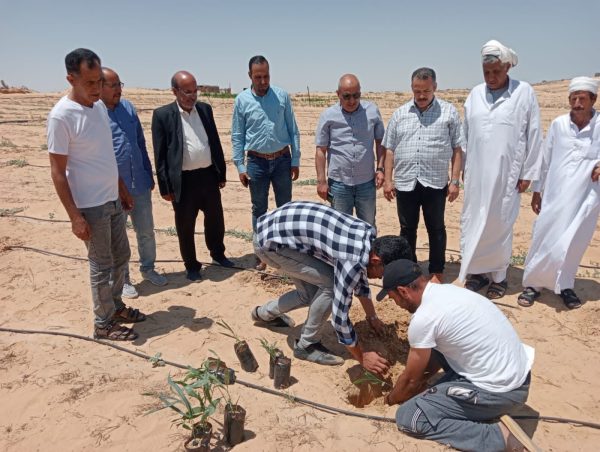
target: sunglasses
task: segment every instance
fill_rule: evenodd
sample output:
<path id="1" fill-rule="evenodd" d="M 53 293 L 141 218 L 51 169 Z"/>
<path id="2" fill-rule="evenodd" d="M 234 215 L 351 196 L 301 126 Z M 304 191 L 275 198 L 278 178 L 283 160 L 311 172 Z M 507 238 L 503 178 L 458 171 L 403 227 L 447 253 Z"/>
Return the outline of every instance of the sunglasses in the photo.
<path id="1" fill-rule="evenodd" d="M 359 92 L 351 94 L 352 93 L 345 93 L 341 95 L 342 99 L 347 101 L 351 99 L 352 98 L 356 100 L 360 99 L 361 95 L 361 93 Z"/>
<path id="2" fill-rule="evenodd" d="M 121 82 L 110 84 L 106 82 L 104 82 L 103 85 L 111 89 L 122 88 L 124 87 L 124 83 L 122 82 Z"/>

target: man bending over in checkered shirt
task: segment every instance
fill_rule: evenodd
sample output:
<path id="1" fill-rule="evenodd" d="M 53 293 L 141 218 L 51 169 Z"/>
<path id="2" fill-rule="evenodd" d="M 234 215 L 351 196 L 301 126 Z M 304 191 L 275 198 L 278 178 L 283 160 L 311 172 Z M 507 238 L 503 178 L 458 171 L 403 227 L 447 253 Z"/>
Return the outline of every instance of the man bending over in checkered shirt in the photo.
<path id="1" fill-rule="evenodd" d="M 349 312 L 354 293 L 358 298 L 366 314 L 369 325 L 378 333 L 383 331 L 383 324 L 376 315 L 367 278 L 381 278 L 386 264 L 400 258 L 410 259 L 412 255 L 408 242 L 400 236 L 384 236 L 376 239 L 376 230 L 369 224 L 321 204 L 308 202 L 291 202 L 258 218 L 254 244 L 256 255 L 264 262 L 288 275 L 295 284 L 296 289 L 252 310 L 252 319 L 263 326 L 280 327 L 294 326 L 293 320 L 285 313 L 301 307 L 309 307 L 308 315 L 294 348 L 294 357 L 325 365 L 341 365 L 345 360 L 334 354 L 321 343 L 321 329 L 330 314 L 339 342 L 347 346 L 350 353 L 367 370 L 381 374 L 388 370 L 389 363 L 375 351 L 363 351 L 349 318 Z"/>

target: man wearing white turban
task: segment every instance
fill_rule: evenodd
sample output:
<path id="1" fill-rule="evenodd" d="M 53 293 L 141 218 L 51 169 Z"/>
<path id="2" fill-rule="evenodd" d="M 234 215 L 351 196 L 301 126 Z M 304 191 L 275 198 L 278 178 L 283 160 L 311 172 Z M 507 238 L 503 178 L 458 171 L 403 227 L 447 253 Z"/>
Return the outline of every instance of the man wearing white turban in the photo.
<path id="1" fill-rule="evenodd" d="M 531 205 L 534 212 L 539 215 L 533 227 L 532 242 L 525 264 L 523 283 L 525 289 L 518 299 L 520 306 L 531 306 L 540 295 L 539 288 L 546 288 L 559 295 L 568 309 L 580 308 L 581 302 L 573 290 L 576 271 L 583 255 L 592 238 L 600 212 L 600 117 L 593 107 L 597 97 L 598 81 L 588 77 L 575 77 L 569 87 L 570 113 L 559 116 L 551 124 L 543 148 L 543 164 L 540 178 L 532 185 L 534 192 Z"/>
<path id="2" fill-rule="evenodd" d="M 487 289 L 487 298 L 494 299 L 504 296 L 507 286 L 507 272 L 512 252 L 512 227 L 518 215 L 520 196 L 539 175 L 541 164 L 541 140 L 539 107 L 533 88 L 527 83 L 510 78 L 507 72 L 518 63 L 517 53 L 493 39 L 482 47 L 482 63 L 485 82 L 473 88 L 464 105 L 465 118 L 463 123 L 465 144 L 464 203 L 461 221 L 461 247 L 462 261 L 459 279 L 470 290 L 479 291 L 490 283 L 486 273 L 490 274 L 492 282 Z"/>

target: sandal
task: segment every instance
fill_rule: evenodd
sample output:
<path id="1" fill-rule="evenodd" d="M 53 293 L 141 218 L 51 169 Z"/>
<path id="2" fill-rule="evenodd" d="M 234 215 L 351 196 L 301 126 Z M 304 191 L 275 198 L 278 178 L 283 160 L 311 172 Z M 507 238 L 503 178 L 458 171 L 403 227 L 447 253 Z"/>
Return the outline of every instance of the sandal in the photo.
<path id="1" fill-rule="evenodd" d="M 471 291 L 477 292 L 487 285 L 489 284 L 489 279 L 483 275 L 473 274 L 468 277 L 465 283 L 464 287 Z"/>
<path id="2" fill-rule="evenodd" d="M 137 323 L 146 320 L 146 315 L 140 312 L 139 309 L 135 309 L 130 307 L 125 307 L 115 312 L 112 319 L 114 322 L 131 323 Z"/>
<path id="3" fill-rule="evenodd" d="M 532 287 L 526 287 L 524 291 L 519 295 L 517 301 L 520 306 L 525 307 L 530 307 L 534 304 L 534 300 L 540 297 L 540 292 L 536 290 Z"/>
<path id="4" fill-rule="evenodd" d="M 104 339 L 118 341 L 130 341 L 134 340 L 138 338 L 138 334 L 133 331 L 133 329 L 122 326 L 115 323 L 111 323 L 104 328 L 95 327 L 94 332 L 94 339 Z"/>
<path id="5" fill-rule="evenodd" d="M 487 291 L 486 296 L 490 300 L 502 298 L 505 294 L 508 286 L 507 279 L 506 279 L 498 283 L 492 282 L 489 287 Z"/>
<path id="6" fill-rule="evenodd" d="M 572 289 L 563 289 L 559 295 L 563 301 L 566 307 L 570 310 L 580 308 L 582 305 L 581 301 Z"/>

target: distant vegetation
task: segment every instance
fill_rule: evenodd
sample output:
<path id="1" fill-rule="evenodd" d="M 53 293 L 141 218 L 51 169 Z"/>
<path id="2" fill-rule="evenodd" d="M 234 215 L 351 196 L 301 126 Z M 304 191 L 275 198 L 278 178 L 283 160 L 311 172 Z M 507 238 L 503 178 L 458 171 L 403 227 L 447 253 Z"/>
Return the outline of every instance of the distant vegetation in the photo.
<path id="1" fill-rule="evenodd" d="M 224 99 L 235 98 L 237 94 L 235 93 L 210 93 L 206 92 L 208 93 L 199 93 L 199 96 L 202 96 L 210 98 L 222 98 Z"/>

